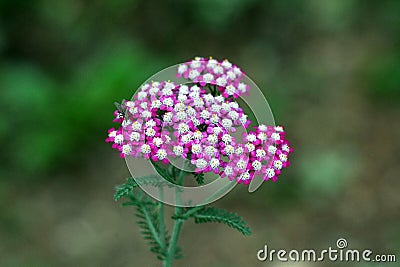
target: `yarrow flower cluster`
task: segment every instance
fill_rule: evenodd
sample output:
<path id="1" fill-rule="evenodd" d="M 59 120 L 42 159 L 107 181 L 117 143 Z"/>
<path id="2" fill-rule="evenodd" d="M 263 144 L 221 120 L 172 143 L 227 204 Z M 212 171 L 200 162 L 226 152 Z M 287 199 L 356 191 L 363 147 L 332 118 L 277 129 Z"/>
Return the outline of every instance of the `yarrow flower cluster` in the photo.
<path id="1" fill-rule="evenodd" d="M 220 62 L 212 58 L 208 59 L 198 57 L 186 63 L 179 65 L 177 73 L 177 77 L 183 77 L 203 86 L 207 84 L 215 85 L 223 97 L 227 98 L 232 97 L 236 98 L 249 92 L 250 86 L 242 82 L 242 80 L 245 74 L 238 66 L 234 65 L 227 60 Z"/>
<path id="2" fill-rule="evenodd" d="M 251 123 L 247 116 L 234 99 L 243 94 L 247 94 L 250 87 L 243 82 L 244 73 L 236 66 L 226 60 L 219 62 L 214 59 L 196 58 L 192 61 L 179 65 L 176 76 L 187 78 L 189 83 L 183 84 L 178 84 L 168 81 L 159 82 L 155 81 L 142 85 L 131 101 L 123 101 L 119 110 L 115 111 L 115 121 L 121 125 L 118 129 L 111 128 L 108 133 L 107 142 L 113 143 L 112 147 L 120 151 L 120 157 L 142 157 L 168 164 L 170 158 L 180 157 L 190 160 L 195 167 L 195 173 L 213 172 L 223 177 L 227 177 L 240 183 L 248 184 L 255 176 L 260 175 L 266 180 L 276 181 L 283 168 L 289 166 L 288 156 L 293 150 L 285 139 L 283 127 L 260 125 L 248 132 L 244 131 Z M 243 134 L 238 138 L 236 133 L 239 128 L 243 129 Z"/>

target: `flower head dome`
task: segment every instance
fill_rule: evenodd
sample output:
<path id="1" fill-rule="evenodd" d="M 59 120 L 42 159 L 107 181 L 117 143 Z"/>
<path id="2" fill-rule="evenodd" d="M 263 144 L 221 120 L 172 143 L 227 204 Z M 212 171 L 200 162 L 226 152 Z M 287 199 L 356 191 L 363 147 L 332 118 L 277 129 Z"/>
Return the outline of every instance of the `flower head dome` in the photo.
<path id="1" fill-rule="evenodd" d="M 171 158 L 179 157 L 190 160 L 195 167 L 195 173 L 212 172 L 232 180 L 236 180 L 240 183 L 248 184 L 255 175 L 262 175 L 265 180 L 276 181 L 282 169 L 289 166 L 288 156 L 293 151 L 284 137 L 283 127 L 260 125 L 255 127 L 252 131 L 246 132 L 251 122 L 234 98 L 246 93 L 251 88 L 242 82 L 244 74 L 239 68 L 226 60 L 219 62 L 214 59 L 198 58 L 178 66 L 177 76 L 187 78 L 189 83 L 183 84 L 177 84 L 169 81 L 153 82 L 142 85 L 134 96 L 132 100 L 123 102 L 120 109 L 115 112 L 115 121 L 121 125 L 118 129 L 110 129 L 106 141 L 112 143 L 114 148 L 120 152 L 120 156 L 142 157 L 168 164 Z M 238 129 L 242 130 L 242 134 L 238 136 Z"/>

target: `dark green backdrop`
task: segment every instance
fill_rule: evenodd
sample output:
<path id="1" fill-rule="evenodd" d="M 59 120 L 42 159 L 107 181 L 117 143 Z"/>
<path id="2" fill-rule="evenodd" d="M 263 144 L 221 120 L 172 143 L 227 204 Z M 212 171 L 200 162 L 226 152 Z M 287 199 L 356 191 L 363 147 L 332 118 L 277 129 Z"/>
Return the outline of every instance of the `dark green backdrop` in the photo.
<path id="1" fill-rule="evenodd" d="M 249 194 L 244 187 L 237 188 L 217 204 L 235 211 L 248 221 L 254 232 L 252 237 L 246 238 L 232 230 L 219 225 L 185 225 L 181 241 L 185 256 L 176 266 L 265 266 L 256 260 L 256 252 L 266 244 L 276 248 L 324 248 L 334 245 L 338 237 L 346 237 L 350 247 L 370 248 L 377 252 L 398 252 L 400 245 L 400 199 L 398 191 L 400 184 L 400 124 L 400 1 L 322 0 L 299 1 L 227 0 L 181 0 L 177 1 L 115 0 L 86 1 L 82 0 L 1 0 L 0 5 L 0 194 L 0 266 L 158 266 L 140 236 L 131 209 L 122 209 L 112 199 L 114 185 L 122 183 L 129 174 L 123 160 L 104 141 L 108 128 L 112 127 L 113 102 L 130 96 L 145 79 L 163 68 L 199 56 L 225 58 L 242 67 L 264 92 L 275 115 L 276 122 L 286 126 L 287 134 L 295 149 L 291 167 L 284 171 L 278 183 L 266 183 L 255 193 Z"/>

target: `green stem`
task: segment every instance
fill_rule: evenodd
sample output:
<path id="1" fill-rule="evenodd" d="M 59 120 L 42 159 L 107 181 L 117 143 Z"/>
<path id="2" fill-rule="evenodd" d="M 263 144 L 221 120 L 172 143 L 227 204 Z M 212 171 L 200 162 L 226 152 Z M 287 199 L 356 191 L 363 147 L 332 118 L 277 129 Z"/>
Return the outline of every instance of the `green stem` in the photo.
<path id="1" fill-rule="evenodd" d="M 158 235 L 156 229 L 153 224 L 149 214 L 146 208 L 143 205 L 142 210 L 151 233 L 153 236 L 155 241 L 161 246 L 161 243 Z"/>
<path id="2" fill-rule="evenodd" d="M 184 220 L 188 219 L 189 217 L 198 211 L 205 207 L 205 205 L 201 205 L 194 207 L 188 210 L 186 213 L 182 214 L 181 218 Z M 221 188 L 220 189 L 205 200 L 204 199 L 204 203 L 206 203 L 222 192 L 225 191 L 226 188 L 231 186 L 231 183 L 228 183 L 227 185 Z"/>
<path id="3" fill-rule="evenodd" d="M 166 238 L 165 237 L 166 235 L 164 223 L 164 206 L 162 201 L 163 199 L 163 188 L 160 186 L 159 190 L 160 200 L 158 204 L 159 206 L 159 212 L 158 216 L 159 222 L 159 229 L 160 241 L 162 250 L 165 250 L 166 246 L 166 241 L 165 243 Z"/>
<path id="4" fill-rule="evenodd" d="M 184 221 L 183 219 L 176 219 L 173 227 L 171 237 L 170 239 L 166 257 L 163 266 L 166 267 L 170 267 L 172 266 L 172 262 L 175 256 L 176 250 L 177 245 L 179 237 Z M 182 212 L 183 212 L 183 208 L 179 206 L 181 201 L 180 196 L 181 192 L 178 188 L 176 191 L 176 203 L 174 216 L 178 217 L 181 216 Z M 185 172 L 184 170 L 180 170 L 179 176 L 177 180 L 178 180 L 178 185 L 182 185 L 184 177 L 185 177 Z"/>

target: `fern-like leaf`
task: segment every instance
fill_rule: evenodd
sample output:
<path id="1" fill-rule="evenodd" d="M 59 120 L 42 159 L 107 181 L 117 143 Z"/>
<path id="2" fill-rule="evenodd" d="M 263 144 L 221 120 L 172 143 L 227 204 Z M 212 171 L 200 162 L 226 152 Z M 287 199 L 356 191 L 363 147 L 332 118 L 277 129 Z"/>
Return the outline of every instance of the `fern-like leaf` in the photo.
<path id="1" fill-rule="evenodd" d="M 116 186 L 116 191 L 114 197 L 115 201 L 125 197 L 128 200 L 121 205 L 124 206 L 134 206 L 136 210 L 137 223 L 144 238 L 150 246 L 150 251 L 156 254 L 157 258 L 161 260 L 165 259 L 167 253 L 167 249 L 169 245 L 170 238 L 165 227 L 160 227 L 159 212 L 158 213 L 159 204 L 148 196 L 141 190 L 133 190 L 140 185 L 150 185 L 158 187 L 165 186 L 171 186 L 167 181 L 155 175 L 150 175 L 137 178 L 127 178 L 126 183 Z M 174 258 L 177 259 L 182 258 L 182 251 L 180 248 L 176 248 Z M 165 231 L 164 240 L 160 239 L 160 231 Z M 160 168 L 164 171 L 167 171 L 158 166 L 156 169 Z M 169 174 L 169 178 L 172 179 L 171 174 Z"/>
<path id="2" fill-rule="evenodd" d="M 116 186 L 116 191 L 114 195 L 114 200 L 116 201 L 123 197 L 127 196 L 133 189 L 134 188 L 138 186 L 138 185 L 134 179 L 132 178 L 127 178 L 127 179 L 126 183 L 119 185 Z"/>
<path id="3" fill-rule="evenodd" d="M 150 251 L 156 254 L 158 259 L 162 260 L 166 258 L 167 250 L 169 243 L 170 237 L 165 228 L 164 231 L 166 232 L 165 239 L 163 242 L 159 239 L 160 235 L 160 230 L 157 209 L 156 205 L 152 206 L 144 205 L 136 205 L 137 212 L 138 224 L 141 229 L 141 233 L 148 242 L 150 246 Z M 175 252 L 174 258 L 177 259 L 182 258 L 182 250 L 178 247 Z M 165 243 L 165 246 L 161 245 Z"/>
<path id="4" fill-rule="evenodd" d="M 116 201 L 124 197 L 128 196 L 130 192 L 132 192 L 134 188 L 140 185 L 151 185 L 157 187 L 166 186 L 164 185 L 170 186 L 172 186 L 165 181 L 165 180 L 155 175 L 147 175 L 149 176 L 145 176 L 136 178 L 127 178 L 127 179 L 126 183 L 119 185 L 116 186 L 116 191 L 114 195 L 114 200 Z"/>
<path id="5" fill-rule="evenodd" d="M 192 215 L 190 216 L 194 218 L 195 223 L 202 223 L 213 222 L 222 223 L 227 225 L 239 231 L 244 235 L 251 235 L 251 231 L 249 226 L 247 224 L 240 216 L 233 212 L 229 212 L 224 209 L 219 209 L 214 207 L 205 208 L 201 209 Z"/>
<path id="6" fill-rule="evenodd" d="M 204 184 L 204 173 L 195 173 L 193 174 L 195 178 L 197 183 L 200 185 Z"/>
<path id="7" fill-rule="evenodd" d="M 165 249 L 162 248 L 161 241 L 159 238 L 158 228 L 158 224 L 154 214 L 154 210 L 148 206 L 142 205 L 140 204 L 135 207 L 137 211 L 136 216 L 138 219 L 137 223 L 141 230 L 141 233 L 150 246 L 150 251 L 156 254 L 161 260 L 165 255 Z"/>

